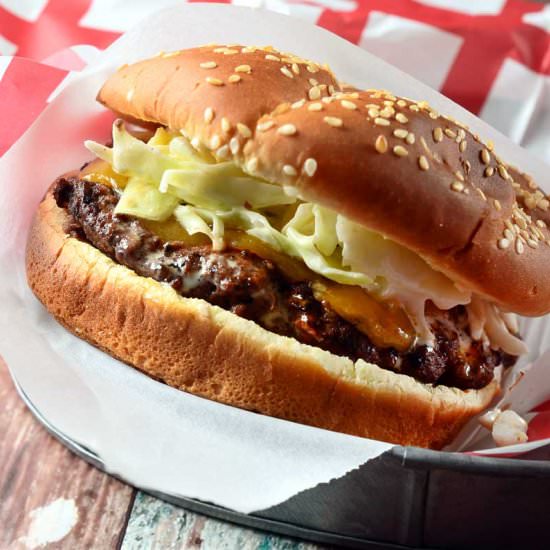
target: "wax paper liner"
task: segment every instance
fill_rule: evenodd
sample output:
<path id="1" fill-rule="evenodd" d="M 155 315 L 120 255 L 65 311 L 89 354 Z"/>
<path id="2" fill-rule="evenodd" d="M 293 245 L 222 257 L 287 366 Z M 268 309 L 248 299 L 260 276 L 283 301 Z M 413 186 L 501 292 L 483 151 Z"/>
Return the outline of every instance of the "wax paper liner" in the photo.
<path id="1" fill-rule="evenodd" d="M 100 455 L 108 470 L 141 487 L 216 503 L 246 513 L 272 506 L 305 489 L 341 476 L 392 447 L 388 444 L 304 426 L 243 411 L 180 392 L 152 380 L 76 338 L 55 322 L 27 289 L 24 272 L 24 246 L 32 214 L 49 184 L 56 176 L 81 164 L 90 157 L 82 145 L 83 139 L 108 140 L 113 116 L 95 103 L 95 96 L 104 79 L 120 65 L 153 55 L 160 50 L 169 51 L 211 42 L 269 44 L 330 64 L 339 77 L 360 87 L 383 87 L 401 95 L 425 99 L 442 112 L 463 120 L 477 133 L 495 142 L 498 153 L 534 176 L 547 192 L 550 188 L 545 165 L 530 156 L 499 133 L 431 89 L 362 50 L 321 29 L 278 14 L 221 5 L 183 5 L 160 12 L 119 39 L 84 71 L 72 79 L 31 127 L 0 161 L 0 172 L 3 191 L 0 197 L 0 298 L 0 350 L 12 372 L 35 405 L 55 427 Z M 550 324 L 546 318 L 523 322 L 523 329 L 531 349 L 530 360 L 539 357 L 505 400 L 516 410 L 524 414 L 550 397 L 550 382 L 543 372 L 548 358 L 544 353 Z M 460 438 L 472 450 L 486 444 L 474 428 Z M 541 446 L 543 440 L 527 444 Z M 499 452 L 485 448 L 484 452 Z"/>

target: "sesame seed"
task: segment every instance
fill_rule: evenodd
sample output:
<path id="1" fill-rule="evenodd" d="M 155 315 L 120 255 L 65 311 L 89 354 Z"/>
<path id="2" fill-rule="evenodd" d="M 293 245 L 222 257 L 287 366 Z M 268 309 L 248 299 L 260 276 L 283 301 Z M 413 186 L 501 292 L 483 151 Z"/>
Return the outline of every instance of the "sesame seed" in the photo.
<path id="1" fill-rule="evenodd" d="M 502 209 L 501 202 L 496 199 L 494 199 L 494 205 L 496 210 L 499 211 Z"/>
<path id="2" fill-rule="evenodd" d="M 130 89 L 129 89 L 126 95 L 126 99 L 129 103 L 131 101 L 134 95 L 136 89 L 132 88 Z"/>
<path id="3" fill-rule="evenodd" d="M 212 150 L 217 149 L 220 147 L 221 143 L 220 137 L 216 134 L 214 135 L 213 135 L 210 141 L 210 147 Z"/>
<path id="4" fill-rule="evenodd" d="M 201 144 L 199 138 L 195 136 L 191 140 L 191 145 L 197 150 L 199 150 Z"/>
<path id="5" fill-rule="evenodd" d="M 528 246 L 534 249 L 538 248 L 538 243 L 536 240 L 532 239 L 527 239 L 527 242 Z"/>
<path id="6" fill-rule="evenodd" d="M 396 156 L 400 157 L 404 157 L 408 155 L 408 152 L 406 148 L 400 145 L 398 145 L 393 147 L 393 152 Z"/>
<path id="7" fill-rule="evenodd" d="M 375 124 L 381 126 L 390 126 L 390 121 L 384 118 L 377 117 L 374 121 Z"/>
<path id="8" fill-rule="evenodd" d="M 214 117 L 214 112 L 212 108 L 211 107 L 207 107 L 204 111 L 204 115 L 203 115 L 205 123 L 207 123 L 207 124 L 211 123 Z"/>
<path id="9" fill-rule="evenodd" d="M 513 240 L 514 238 L 514 232 L 507 228 L 504 231 L 504 235 L 506 239 Z"/>
<path id="10" fill-rule="evenodd" d="M 216 62 L 212 61 L 207 61 L 209 62 L 204 62 L 200 63 L 200 67 L 204 69 L 212 69 L 217 67 L 218 66 Z"/>
<path id="11" fill-rule="evenodd" d="M 285 124 L 282 126 L 278 128 L 277 132 L 282 135 L 289 136 L 295 135 L 297 132 L 296 126 L 293 124 L 288 123 L 290 124 Z"/>
<path id="12" fill-rule="evenodd" d="M 486 149 L 482 149 L 480 153 L 480 158 L 483 164 L 488 165 L 490 162 L 491 158 L 488 150 Z"/>
<path id="13" fill-rule="evenodd" d="M 455 171 L 454 174 L 457 179 L 463 182 L 465 181 L 465 179 L 463 175 L 460 171 Z"/>
<path id="14" fill-rule="evenodd" d="M 223 146 L 219 148 L 216 152 L 216 156 L 223 159 L 227 158 L 229 155 L 229 149 L 228 145 L 223 145 Z"/>
<path id="15" fill-rule="evenodd" d="M 516 221 L 517 225 L 520 228 L 524 230 L 527 228 L 527 224 L 525 220 L 524 219 L 520 217 L 516 217 Z"/>
<path id="16" fill-rule="evenodd" d="M 238 132 L 245 138 L 249 138 L 252 136 L 252 132 L 248 126 L 240 122 L 236 124 L 236 125 Z"/>
<path id="17" fill-rule="evenodd" d="M 411 145 L 415 143 L 415 137 L 414 133 L 410 132 L 405 139 L 405 140 L 407 144 Z"/>
<path id="18" fill-rule="evenodd" d="M 408 122 L 408 118 L 403 114 L 402 113 L 398 113 L 395 115 L 395 119 L 399 122 L 405 124 Z"/>
<path id="19" fill-rule="evenodd" d="M 394 101 L 390 100 L 385 100 L 384 99 L 383 104 L 389 107 L 394 107 L 392 106 L 396 103 Z"/>
<path id="20" fill-rule="evenodd" d="M 494 144 L 492 140 L 488 140 L 486 145 L 489 151 L 493 151 L 494 147 Z"/>
<path id="21" fill-rule="evenodd" d="M 230 150 L 233 155 L 237 154 L 240 148 L 240 143 L 237 137 L 232 137 L 229 143 L 229 146 Z"/>
<path id="22" fill-rule="evenodd" d="M 494 173 L 494 168 L 491 166 L 489 166 L 485 168 L 484 172 L 484 176 L 487 177 L 491 177 Z"/>
<path id="23" fill-rule="evenodd" d="M 240 72 L 250 74 L 252 70 L 250 65 L 246 64 L 243 64 L 236 67 L 234 68 L 235 72 Z"/>
<path id="24" fill-rule="evenodd" d="M 418 160 L 418 162 L 420 169 L 426 171 L 430 169 L 429 163 L 427 159 L 424 155 L 421 155 Z"/>
<path id="25" fill-rule="evenodd" d="M 539 202 L 538 206 L 541 210 L 546 211 L 547 211 L 550 205 L 550 203 L 547 199 L 543 199 Z"/>
<path id="26" fill-rule="evenodd" d="M 299 75 L 300 73 L 300 69 L 298 64 L 293 62 L 291 67 L 294 74 Z"/>
<path id="27" fill-rule="evenodd" d="M 400 139 L 404 139 L 407 137 L 408 133 L 408 131 L 404 129 L 401 128 L 393 130 L 393 134 L 394 136 Z"/>
<path id="28" fill-rule="evenodd" d="M 308 81 L 311 86 L 316 86 L 320 83 L 314 78 L 309 78 Z"/>
<path id="29" fill-rule="evenodd" d="M 409 109 L 412 111 L 416 112 L 420 112 L 418 111 L 420 110 L 418 106 L 414 104 L 410 104 L 412 105 L 409 105 Z"/>
<path id="30" fill-rule="evenodd" d="M 303 168 L 305 173 L 310 177 L 312 177 L 315 173 L 317 169 L 317 161 L 313 158 L 308 158 L 304 163 Z"/>
<path id="31" fill-rule="evenodd" d="M 386 152 L 388 148 L 388 144 L 387 140 L 384 135 L 379 135 L 376 139 L 375 144 L 375 148 L 377 152 L 382 154 Z"/>
<path id="32" fill-rule="evenodd" d="M 443 132 L 441 128 L 439 127 L 438 127 L 433 130 L 433 140 L 436 142 L 441 142 L 443 139 Z"/>
<path id="33" fill-rule="evenodd" d="M 467 142 L 466 140 L 462 140 L 459 145 L 459 151 L 462 153 L 464 153 L 467 147 Z"/>
<path id="34" fill-rule="evenodd" d="M 285 164 L 283 167 L 283 172 L 285 175 L 292 176 L 296 176 L 297 174 L 297 172 L 293 165 Z"/>
<path id="35" fill-rule="evenodd" d="M 374 118 L 378 117 L 379 115 L 379 109 L 376 107 L 371 107 L 373 108 L 369 108 L 368 113 L 369 117 Z"/>
<path id="36" fill-rule="evenodd" d="M 351 101 L 347 100 L 341 100 L 341 104 L 344 108 L 349 110 L 353 110 L 357 109 L 357 105 Z"/>
<path id="37" fill-rule="evenodd" d="M 294 77 L 293 73 L 285 66 L 284 66 L 280 68 L 281 73 L 287 77 L 293 79 Z"/>
<path id="38" fill-rule="evenodd" d="M 224 116 L 221 120 L 221 128 L 224 133 L 226 133 L 230 130 L 231 126 L 229 120 L 225 117 Z"/>
<path id="39" fill-rule="evenodd" d="M 510 177 L 506 169 L 503 165 L 498 165 L 498 171 L 501 178 L 506 180 L 510 178 Z"/>
<path id="40" fill-rule="evenodd" d="M 335 93 L 335 89 L 333 85 L 331 83 L 328 87 L 328 91 L 330 94 L 334 94 Z"/>
<path id="41" fill-rule="evenodd" d="M 309 99 L 311 100 L 315 100 L 319 99 L 321 95 L 321 91 L 319 87 L 317 86 L 313 86 L 313 87 L 309 89 L 308 94 Z"/>
<path id="42" fill-rule="evenodd" d="M 222 46 L 224 47 L 218 47 L 213 50 L 214 53 L 222 53 L 227 49 L 226 46 Z"/>
<path id="43" fill-rule="evenodd" d="M 518 255 L 521 255 L 524 251 L 524 247 L 523 243 L 520 239 L 519 237 L 518 237 L 515 242 L 515 250 Z"/>
<path id="44" fill-rule="evenodd" d="M 380 111 L 380 116 L 382 116 L 384 118 L 391 118 L 395 112 L 393 108 L 386 107 Z"/>
<path id="45" fill-rule="evenodd" d="M 476 188 L 476 190 L 481 197 L 484 201 L 487 201 L 487 198 L 485 194 L 480 188 Z"/>
<path id="46" fill-rule="evenodd" d="M 179 51 L 175 51 L 167 53 L 162 54 L 163 59 L 164 58 L 168 58 L 180 55 L 181 54 L 181 50 L 177 50 Z"/>
<path id="47" fill-rule="evenodd" d="M 456 132 L 449 128 L 446 128 L 444 131 L 445 135 L 450 138 L 455 139 L 457 136 Z"/>
<path id="48" fill-rule="evenodd" d="M 257 168 L 258 164 L 258 160 L 256 157 L 252 157 L 247 161 L 246 166 L 248 172 L 255 172 Z"/>
<path id="49" fill-rule="evenodd" d="M 451 189 L 454 191 L 455 191 L 459 192 L 464 190 L 464 185 L 462 182 L 458 181 L 454 181 L 451 185 Z"/>
<path id="50" fill-rule="evenodd" d="M 320 68 L 315 65 L 311 64 L 308 64 L 306 67 L 307 71 L 311 73 L 315 73 L 319 72 Z"/>
<path id="51" fill-rule="evenodd" d="M 215 78 L 211 77 L 207 77 L 206 80 L 206 82 L 212 85 L 217 86 L 223 86 L 224 84 L 222 80 Z"/>
<path id="52" fill-rule="evenodd" d="M 503 250 L 509 247 L 511 243 L 509 242 L 511 241 L 506 238 L 501 238 L 498 242 L 497 244 L 498 248 Z"/>
<path id="53" fill-rule="evenodd" d="M 281 60 L 280 58 L 276 56 L 271 54 L 267 54 L 265 57 L 266 60 L 270 60 L 280 62 Z"/>
<path id="54" fill-rule="evenodd" d="M 268 120 L 257 125 L 257 129 L 262 132 L 266 131 L 272 128 L 274 125 L 275 124 L 273 120 Z"/>
<path id="55" fill-rule="evenodd" d="M 533 209 L 536 207 L 537 203 L 536 199 L 531 195 L 532 196 L 527 196 L 527 198 L 525 198 L 525 206 L 529 209 Z"/>
<path id="56" fill-rule="evenodd" d="M 241 77 L 240 76 L 236 74 L 233 74 L 228 77 L 228 81 L 231 83 L 236 83 L 240 81 L 241 79 Z"/>
<path id="57" fill-rule="evenodd" d="M 252 46 L 248 46 L 241 49 L 241 53 L 254 53 L 257 49 L 257 48 Z"/>
<path id="58" fill-rule="evenodd" d="M 547 225 L 546 224 L 544 221 L 539 219 L 539 220 L 536 221 L 536 225 L 540 228 L 546 228 Z"/>
<path id="59" fill-rule="evenodd" d="M 302 107 L 305 103 L 305 99 L 300 99 L 302 100 L 297 101 L 291 105 L 291 108 L 294 109 L 298 109 Z"/>
<path id="60" fill-rule="evenodd" d="M 323 107 L 322 103 L 313 103 L 308 106 L 308 111 L 320 111 L 324 108 Z"/>
<path id="61" fill-rule="evenodd" d="M 343 125 L 343 121 L 341 118 L 330 116 L 326 116 L 322 119 L 330 126 L 335 127 L 342 127 Z"/>
<path id="62" fill-rule="evenodd" d="M 239 53 L 239 51 L 235 49 L 230 49 L 228 48 L 221 52 L 225 55 L 234 55 L 238 53 Z"/>
<path id="63" fill-rule="evenodd" d="M 403 100 L 401 99 L 397 101 L 397 105 L 400 107 L 406 107 L 407 103 Z"/>

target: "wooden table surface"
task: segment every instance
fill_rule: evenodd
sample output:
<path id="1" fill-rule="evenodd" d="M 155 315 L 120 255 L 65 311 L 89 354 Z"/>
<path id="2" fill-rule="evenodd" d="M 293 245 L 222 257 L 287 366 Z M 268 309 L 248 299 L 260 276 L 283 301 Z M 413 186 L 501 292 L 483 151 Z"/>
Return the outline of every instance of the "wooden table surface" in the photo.
<path id="1" fill-rule="evenodd" d="M 119 548 L 130 550 L 202 548 L 207 549 L 315 550 L 318 546 L 249 529 L 212 519 L 177 507 L 159 500 L 120 482 L 89 465 L 58 442 L 36 421 L 18 396 L 5 365 L 0 359 L 0 549 L 102 549 Z"/>

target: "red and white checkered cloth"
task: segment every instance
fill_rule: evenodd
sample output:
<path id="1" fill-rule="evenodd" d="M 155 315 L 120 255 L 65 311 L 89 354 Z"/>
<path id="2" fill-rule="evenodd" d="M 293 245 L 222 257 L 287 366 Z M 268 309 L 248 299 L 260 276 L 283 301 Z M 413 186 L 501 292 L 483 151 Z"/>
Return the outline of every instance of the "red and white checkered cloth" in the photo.
<path id="1" fill-rule="evenodd" d="M 233 0 L 234 4 L 262 7 L 293 15 L 317 24 L 368 50 L 442 92 L 544 159 L 550 162 L 550 5 L 518 0 L 363 0 Z M 179 2 L 169 0 L 0 0 L 0 84 L 0 156 L 23 133 L 45 106 L 51 95 L 71 71 L 80 70 L 97 48 L 103 49 L 123 32 L 151 12 Z"/>
<path id="2" fill-rule="evenodd" d="M 298 17 L 319 25 L 370 51 L 436 89 L 479 116 L 544 160 L 550 163 L 550 5 L 519 0 L 337 0 L 232 0 L 234 4 L 266 8 Z M 0 0 L 0 156 L 4 153 L 24 132 L 72 75 L 82 69 L 99 51 L 148 14 L 179 2 L 168 0 Z M 530 441 L 550 437 L 550 400 L 535 409 L 537 415 L 529 422 Z"/>

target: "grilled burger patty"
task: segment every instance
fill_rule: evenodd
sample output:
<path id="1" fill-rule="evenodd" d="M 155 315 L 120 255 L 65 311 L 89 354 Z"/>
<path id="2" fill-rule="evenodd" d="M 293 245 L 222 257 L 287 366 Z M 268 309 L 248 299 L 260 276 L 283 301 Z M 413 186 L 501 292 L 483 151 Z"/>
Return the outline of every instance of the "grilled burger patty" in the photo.
<path id="1" fill-rule="evenodd" d="M 114 260 L 141 275 L 168 284 L 184 297 L 200 298 L 253 321 L 268 330 L 355 360 L 360 358 L 386 369 L 409 375 L 424 383 L 442 384 L 463 389 L 480 389 L 492 380 L 494 367 L 502 363 L 506 366 L 513 364 L 516 358 L 499 351 L 492 350 L 485 344 L 470 337 L 467 314 L 462 305 L 445 312 L 428 303 L 427 317 L 435 337 L 435 346 L 417 345 L 406 351 L 377 346 L 351 323 L 339 316 L 324 302 L 316 299 L 308 281 L 292 282 L 271 262 L 245 250 L 213 251 L 210 246 L 188 246 L 178 241 L 164 241 L 144 227 L 136 217 L 113 214 L 119 197 L 112 189 L 104 185 L 75 178 L 60 178 L 55 185 L 54 194 L 57 205 L 68 212 L 71 222 L 67 232 L 86 241 Z"/>

